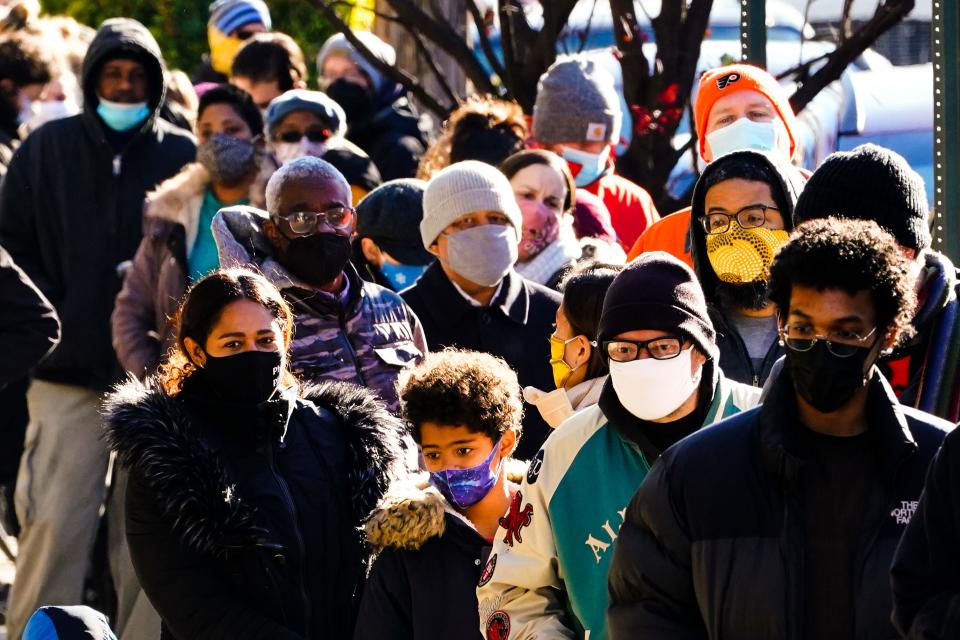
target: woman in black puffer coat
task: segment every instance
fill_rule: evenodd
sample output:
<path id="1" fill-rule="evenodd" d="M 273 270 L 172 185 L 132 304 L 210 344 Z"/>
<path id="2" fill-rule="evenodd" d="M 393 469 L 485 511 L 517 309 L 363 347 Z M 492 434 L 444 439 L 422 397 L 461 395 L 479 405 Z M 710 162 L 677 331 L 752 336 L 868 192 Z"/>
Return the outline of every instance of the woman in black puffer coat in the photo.
<path id="1" fill-rule="evenodd" d="M 198 282 L 181 308 L 176 351 L 154 379 L 127 382 L 107 398 L 106 439 L 130 474 L 126 500 L 126 534 L 136 572 L 148 597 L 163 618 L 163 638 L 307 640 L 350 637 L 368 554 L 358 529 L 392 480 L 402 475 L 402 428 L 371 392 L 340 382 L 303 390 L 288 373 L 286 351 L 292 331 L 292 315 L 280 295 L 263 277 L 244 271 L 218 272 Z"/>

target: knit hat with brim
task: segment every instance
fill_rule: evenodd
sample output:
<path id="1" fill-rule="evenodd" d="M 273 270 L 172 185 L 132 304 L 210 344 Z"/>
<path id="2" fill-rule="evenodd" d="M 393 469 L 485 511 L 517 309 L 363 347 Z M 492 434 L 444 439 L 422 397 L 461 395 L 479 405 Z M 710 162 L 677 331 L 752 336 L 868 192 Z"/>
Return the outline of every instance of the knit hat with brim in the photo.
<path id="1" fill-rule="evenodd" d="M 522 227 L 522 216 L 509 181 L 497 168 L 479 161 L 470 160 L 451 165 L 434 174 L 427 186 L 423 200 L 423 219 L 420 224 L 421 239 L 425 248 L 429 248 L 445 228 L 466 214 L 481 211 L 493 211 L 503 213 L 511 222 L 519 240 Z"/>
<path id="2" fill-rule="evenodd" d="M 356 230 L 359 237 L 368 237 L 393 258 L 405 265 L 425 265 L 431 263 L 435 257 L 424 248 L 419 232 L 419 226 L 423 216 L 423 197 L 427 182 L 415 179 L 396 179 L 383 184 L 372 191 L 356 206 L 357 220 Z"/>
<path id="3" fill-rule="evenodd" d="M 811 176 L 801 192 L 794 211 L 795 225 L 809 219 L 833 216 L 874 221 L 893 235 L 899 245 L 919 251 L 931 245 L 928 202 L 923 180 L 902 156 L 891 150 L 872 144 L 864 144 L 848 152 L 837 152 L 830 155 Z"/>
<path id="4" fill-rule="evenodd" d="M 785 127 L 790 140 L 790 158 L 794 155 L 797 145 L 794 132 L 797 125 L 796 118 L 785 91 L 774 77 L 766 70 L 748 64 L 734 64 L 708 70 L 700 78 L 694 107 L 695 125 L 698 136 L 699 151 L 701 156 L 705 154 L 706 128 L 710 113 L 715 103 L 724 96 L 744 90 L 753 90 L 763 95 L 770 101 Z"/>
<path id="5" fill-rule="evenodd" d="M 619 140 L 622 118 L 620 102 L 612 76 L 593 61 L 579 56 L 555 62 L 540 79 L 533 114 L 533 136 L 539 143 L 547 145 L 565 143 L 604 142 L 614 143 Z"/>
<path id="6" fill-rule="evenodd" d="M 288 114 L 297 111 L 305 111 L 315 114 L 330 131 L 332 135 L 345 135 L 347 125 L 346 116 L 341 106 L 323 92 L 303 89 L 293 89 L 285 92 L 271 101 L 266 111 L 266 128 L 268 136 L 272 136 L 274 131 Z"/>
<path id="7" fill-rule="evenodd" d="M 661 251 L 643 253 L 617 275 L 606 294 L 599 324 L 599 341 L 610 340 L 620 334 L 637 330 L 660 330 L 666 332 L 679 332 L 691 339 L 702 353 L 714 359 L 719 356 L 716 340 L 716 333 L 708 314 L 704 294 L 694 272 L 685 264 L 673 256 Z"/>

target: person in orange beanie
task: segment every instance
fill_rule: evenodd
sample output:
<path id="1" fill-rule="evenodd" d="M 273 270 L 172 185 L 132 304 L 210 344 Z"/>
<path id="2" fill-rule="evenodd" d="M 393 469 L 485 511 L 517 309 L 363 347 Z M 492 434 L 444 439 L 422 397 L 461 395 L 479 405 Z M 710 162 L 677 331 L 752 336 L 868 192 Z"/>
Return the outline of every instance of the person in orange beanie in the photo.
<path id="1" fill-rule="evenodd" d="M 732 151 L 748 149 L 781 155 L 784 161 L 792 160 L 798 148 L 794 133 L 796 120 L 786 93 L 773 76 L 764 69 L 746 64 L 732 64 L 708 70 L 701 76 L 694 106 L 695 129 L 699 137 L 698 150 L 705 163 Z M 687 207 L 664 217 L 645 231 L 631 248 L 627 259 L 632 260 L 644 252 L 658 250 L 665 251 L 693 266 L 687 241 L 691 209 Z M 809 173 L 801 172 L 807 178 Z"/>

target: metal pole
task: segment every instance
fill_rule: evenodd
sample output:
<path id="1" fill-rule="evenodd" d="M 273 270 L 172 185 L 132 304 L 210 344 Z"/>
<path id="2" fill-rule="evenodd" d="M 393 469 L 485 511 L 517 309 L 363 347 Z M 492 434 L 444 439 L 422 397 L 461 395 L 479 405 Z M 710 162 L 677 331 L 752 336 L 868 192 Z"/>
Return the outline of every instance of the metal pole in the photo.
<path id="1" fill-rule="evenodd" d="M 740 20 L 741 60 L 766 69 L 766 33 L 765 0 L 740 0 L 741 13 Z"/>
<path id="2" fill-rule="evenodd" d="M 956 264 L 960 261 L 960 158 L 960 65 L 957 58 L 960 47 L 960 5 L 954 0 L 933 0 L 932 41 L 934 72 L 934 216 L 933 234 L 934 246 L 949 257 Z"/>

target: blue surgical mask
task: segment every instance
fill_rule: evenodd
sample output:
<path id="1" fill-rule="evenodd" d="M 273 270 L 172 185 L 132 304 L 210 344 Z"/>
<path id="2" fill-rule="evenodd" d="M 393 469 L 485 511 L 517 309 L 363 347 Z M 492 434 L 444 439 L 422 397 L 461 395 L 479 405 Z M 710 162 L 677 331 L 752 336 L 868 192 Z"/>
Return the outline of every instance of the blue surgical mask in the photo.
<path id="1" fill-rule="evenodd" d="M 97 113 L 110 129 L 119 132 L 128 131 L 143 122 L 150 114 L 150 110 L 146 102 L 130 103 L 119 103 L 110 101 L 98 96 L 99 102 L 97 109 Z"/>
<path id="2" fill-rule="evenodd" d="M 397 265 L 386 262 L 380 268 L 381 273 L 389 282 L 395 291 L 400 291 L 413 285 L 416 280 L 421 276 L 427 267 L 416 265 Z"/>
<path id="3" fill-rule="evenodd" d="M 563 159 L 567 162 L 575 176 L 575 183 L 577 187 L 587 187 L 601 177 L 606 169 L 609 156 L 610 148 L 606 147 L 602 152 L 596 154 L 561 146 Z"/>
<path id="4" fill-rule="evenodd" d="M 500 448 L 500 440 L 494 446 L 491 452 L 484 461 L 473 467 L 462 469 L 447 469 L 442 471 L 429 473 L 431 484 L 455 507 L 462 510 L 475 504 L 484 498 L 497 483 L 503 463 L 502 457 L 495 470 L 490 469 L 491 462 L 498 453 Z"/>
<path id="5" fill-rule="evenodd" d="M 752 150 L 762 152 L 771 152 L 777 148 L 778 134 L 775 122 L 756 122 L 746 118 L 740 118 L 732 124 L 709 133 L 706 137 L 714 160 L 725 154 L 740 150 Z"/>

